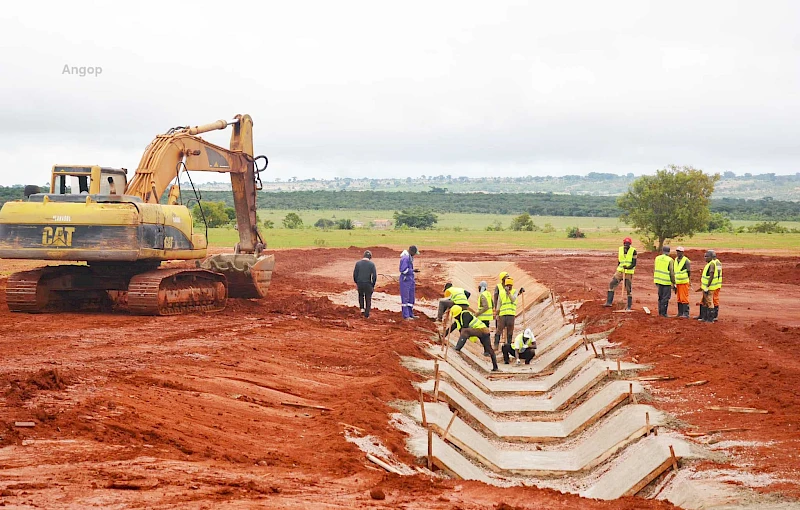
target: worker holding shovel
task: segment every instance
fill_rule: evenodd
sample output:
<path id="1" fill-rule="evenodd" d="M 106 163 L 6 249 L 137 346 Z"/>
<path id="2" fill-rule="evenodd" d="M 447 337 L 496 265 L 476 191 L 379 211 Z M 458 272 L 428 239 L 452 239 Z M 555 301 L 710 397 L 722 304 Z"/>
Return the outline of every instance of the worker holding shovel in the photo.
<path id="1" fill-rule="evenodd" d="M 632 280 L 635 270 L 637 259 L 637 251 L 631 247 L 632 242 L 631 238 L 627 237 L 623 240 L 623 244 L 618 251 L 618 264 L 616 272 L 610 282 L 607 294 L 607 300 L 603 307 L 612 307 L 616 286 L 622 281 L 627 293 L 627 310 L 631 310 L 632 306 Z"/>

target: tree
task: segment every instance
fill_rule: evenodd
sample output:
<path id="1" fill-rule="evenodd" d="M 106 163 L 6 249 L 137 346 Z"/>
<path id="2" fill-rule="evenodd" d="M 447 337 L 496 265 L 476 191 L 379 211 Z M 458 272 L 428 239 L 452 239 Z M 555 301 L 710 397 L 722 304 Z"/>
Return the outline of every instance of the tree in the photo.
<path id="1" fill-rule="evenodd" d="M 415 208 L 408 210 L 402 210 L 399 212 L 394 212 L 395 228 L 399 228 L 404 225 L 411 228 L 428 229 L 432 228 L 433 225 L 438 222 L 438 216 L 428 209 Z"/>
<path id="2" fill-rule="evenodd" d="M 710 232 L 733 232 L 734 230 L 730 219 L 725 215 L 721 213 L 715 212 L 716 213 L 711 213 L 710 218 L 705 231 Z"/>
<path id="3" fill-rule="evenodd" d="M 320 218 L 315 222 L 314 227 L 325 230 L 333 228 L 335 224 L 334 220 L 324 218 Z"/>
<path id="4" fill-rule="evenodd" d="M 347 218 L 349 219 L 339 219 L 336 223 L 337 228 L 341 230 L 352 230 L 354 227 L 351 219 Z"/>
<path id="5" fill-rule="evenodd" d="M 225 202 L 222 201 L 218 202 L 202 202 L 201 205 L 195 205 L 192 210 L 192 214 L 195 222 L 201 223 L 205 217 L 206 226 L 213 228 L 228 224 L 231 220 L 226 212 L 226 207 Z"/>
<path id="6" fill-rule="evenodd" d="M 695 233 L 706 228 L 710 220 L 709 201 L 714 189 L 714 185 L 720 178 L 719 174 L 707 175 L 703 172 L 690 166 L 679 167 L 671 165 L 664 169 L 658 170 L 654 176 L 642 176 L 629 185 L 629 190 L 616 201 L 623 213 L 619 218 L 633 226 L 650 249 L 657 240 L 657 250 L 660 251 L 666 240 L 684 236 L 692 237 Z"/>
<path id="7" fill-rule="evenodd" d="M 510 229 L 516 231 L 537 231 L 541 229 L 534 224 L 530 214 L 526 212 L 512 219 L 510 226 Z"/>
<path id="8" fill-rule="evenodd" d="M 579 229 L 579 227 L 569 227 L 567 230 L 567 237 L 570 238 L 584 238 L 586 237 L 584 232 Z"/>
<path id="9" fill-rule="evenodd" d="M 288 213 L 284 218 L 282 222 L 285 228 L 290 229 L 299 229 L 303 228 L 303 222 L 301 218 L 295 213 Z"/>
<path id="10" fill-rule="evenodd" d="M 273 221 L 269 219 L 265 219 L 263 222 L 263 227 L 266 229 L 273 229 L 274 227 L 274 223 Z"/>

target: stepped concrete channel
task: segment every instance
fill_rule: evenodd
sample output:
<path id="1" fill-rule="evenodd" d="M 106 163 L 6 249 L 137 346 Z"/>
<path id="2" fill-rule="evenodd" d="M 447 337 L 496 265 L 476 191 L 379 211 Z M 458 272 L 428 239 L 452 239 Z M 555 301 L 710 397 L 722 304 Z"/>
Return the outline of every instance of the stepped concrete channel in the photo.
<path id="1" fill-rule="evenodd" d="M 574 313 L 581 303 L 564 302 L 510 262 L 456 262 L 449 264 L 449 280 L 456 286 L 474 290 L 483 279 L 493 288 L 501 271 L 507 271 L 515 278 L 515 288 L 526 287 L 524 307 L 518 303 L 515 334 L 529 327 L 536 336 L 538 348 L 531 364 L 505 364 L 499 355 L 500 372 L 493 372 L 480 344 L 469 342 L 461 352 L 454 351 L 457 333 L 440 343 L 435 337 L 427 351 L 431 359 L 403 358 L 403 365 L 429 378 L 418 385 L 425 396 L 424 411 L 419 401 L 399 404 L 403 414 L 395 423 L 409 433 L 408 449 L 418 457 L 430 458 L 432 464 L 454 478 L 476 480 L 500 486 L 533 485 L 600 499 L 614 499 L 625 496 L 659 497 L 688 508 L 729 508 L 764 507 L 760 504 L 733 504 L 728 490 L 725 498 L 716 497 L 707 480 L 696 484 L 679 475 L 681 469 L 710 454 L 701 447 L 670 428 L 671 418 L 652 405 L 645 387 L 636 379 L 638 371 L 651 367 L 602 358 L 603 349 L 612 347 L 605 334 L 584 335 L 581 325 L 574 322 Z M 477 303 L 477 291 L 470 298 Z"/>

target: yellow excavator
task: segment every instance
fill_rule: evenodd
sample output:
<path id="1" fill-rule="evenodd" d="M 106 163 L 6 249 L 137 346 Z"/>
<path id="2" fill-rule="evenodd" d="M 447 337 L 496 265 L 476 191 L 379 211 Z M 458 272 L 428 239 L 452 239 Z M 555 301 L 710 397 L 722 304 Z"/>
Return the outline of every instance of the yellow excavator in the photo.
<path id="1" fill-rule="evenodd" d="M 155 138 L 147 147 L 131 181 L 127 182 L 127 170 L 95 166 L 55 165 L 52 170 L 49 193 L 31 193 L 25 201 L 6 202 L 0 210 L 0 258 L 59 261 L 63 263 L 11 274 L 7 280 L 6 299 L 11 312 L 43 312 L 93 308 L 108 309 L 123 303 L 133 315 L 165 315 L 225 309 L 227 298 L 265 298 L 274 266 L 274 256 L 263 253 L 266 245 L 257 228 L 256 195 L 261 183 L 259 175 L 268 162 L 265 156 L 254 157 L 251 116 L 237 114 L 232 122 L 223 120 L 195 127 L 176 127 Z M 201 199 L 196 191 L 184 201 L 180 178 L 192 170 L 230 173 L 239 241 L 232 254 L 207 255 L 207 232 L 196 232 L 187 204 Z M 233 126 L 229 150 L 207 142 L 196 135 Z M 195 260 L 195 267 L 160 268 L 161 262 Z"/>

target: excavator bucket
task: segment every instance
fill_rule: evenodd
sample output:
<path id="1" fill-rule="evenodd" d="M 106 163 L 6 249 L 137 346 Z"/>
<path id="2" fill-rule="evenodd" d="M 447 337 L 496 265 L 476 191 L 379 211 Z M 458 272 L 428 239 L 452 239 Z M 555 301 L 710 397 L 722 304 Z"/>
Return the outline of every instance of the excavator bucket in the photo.
<path id="1" fill-rule="evenodd" d="M 266 296 L 268 288 L 271 282 L 271 278 L 275 263 L 274 255 L 232 254 L 218 254 L 205 259 L 198 265 L 202 268 L 225 275 L 228 285 L 228 298 L 262 298 Z"/>

